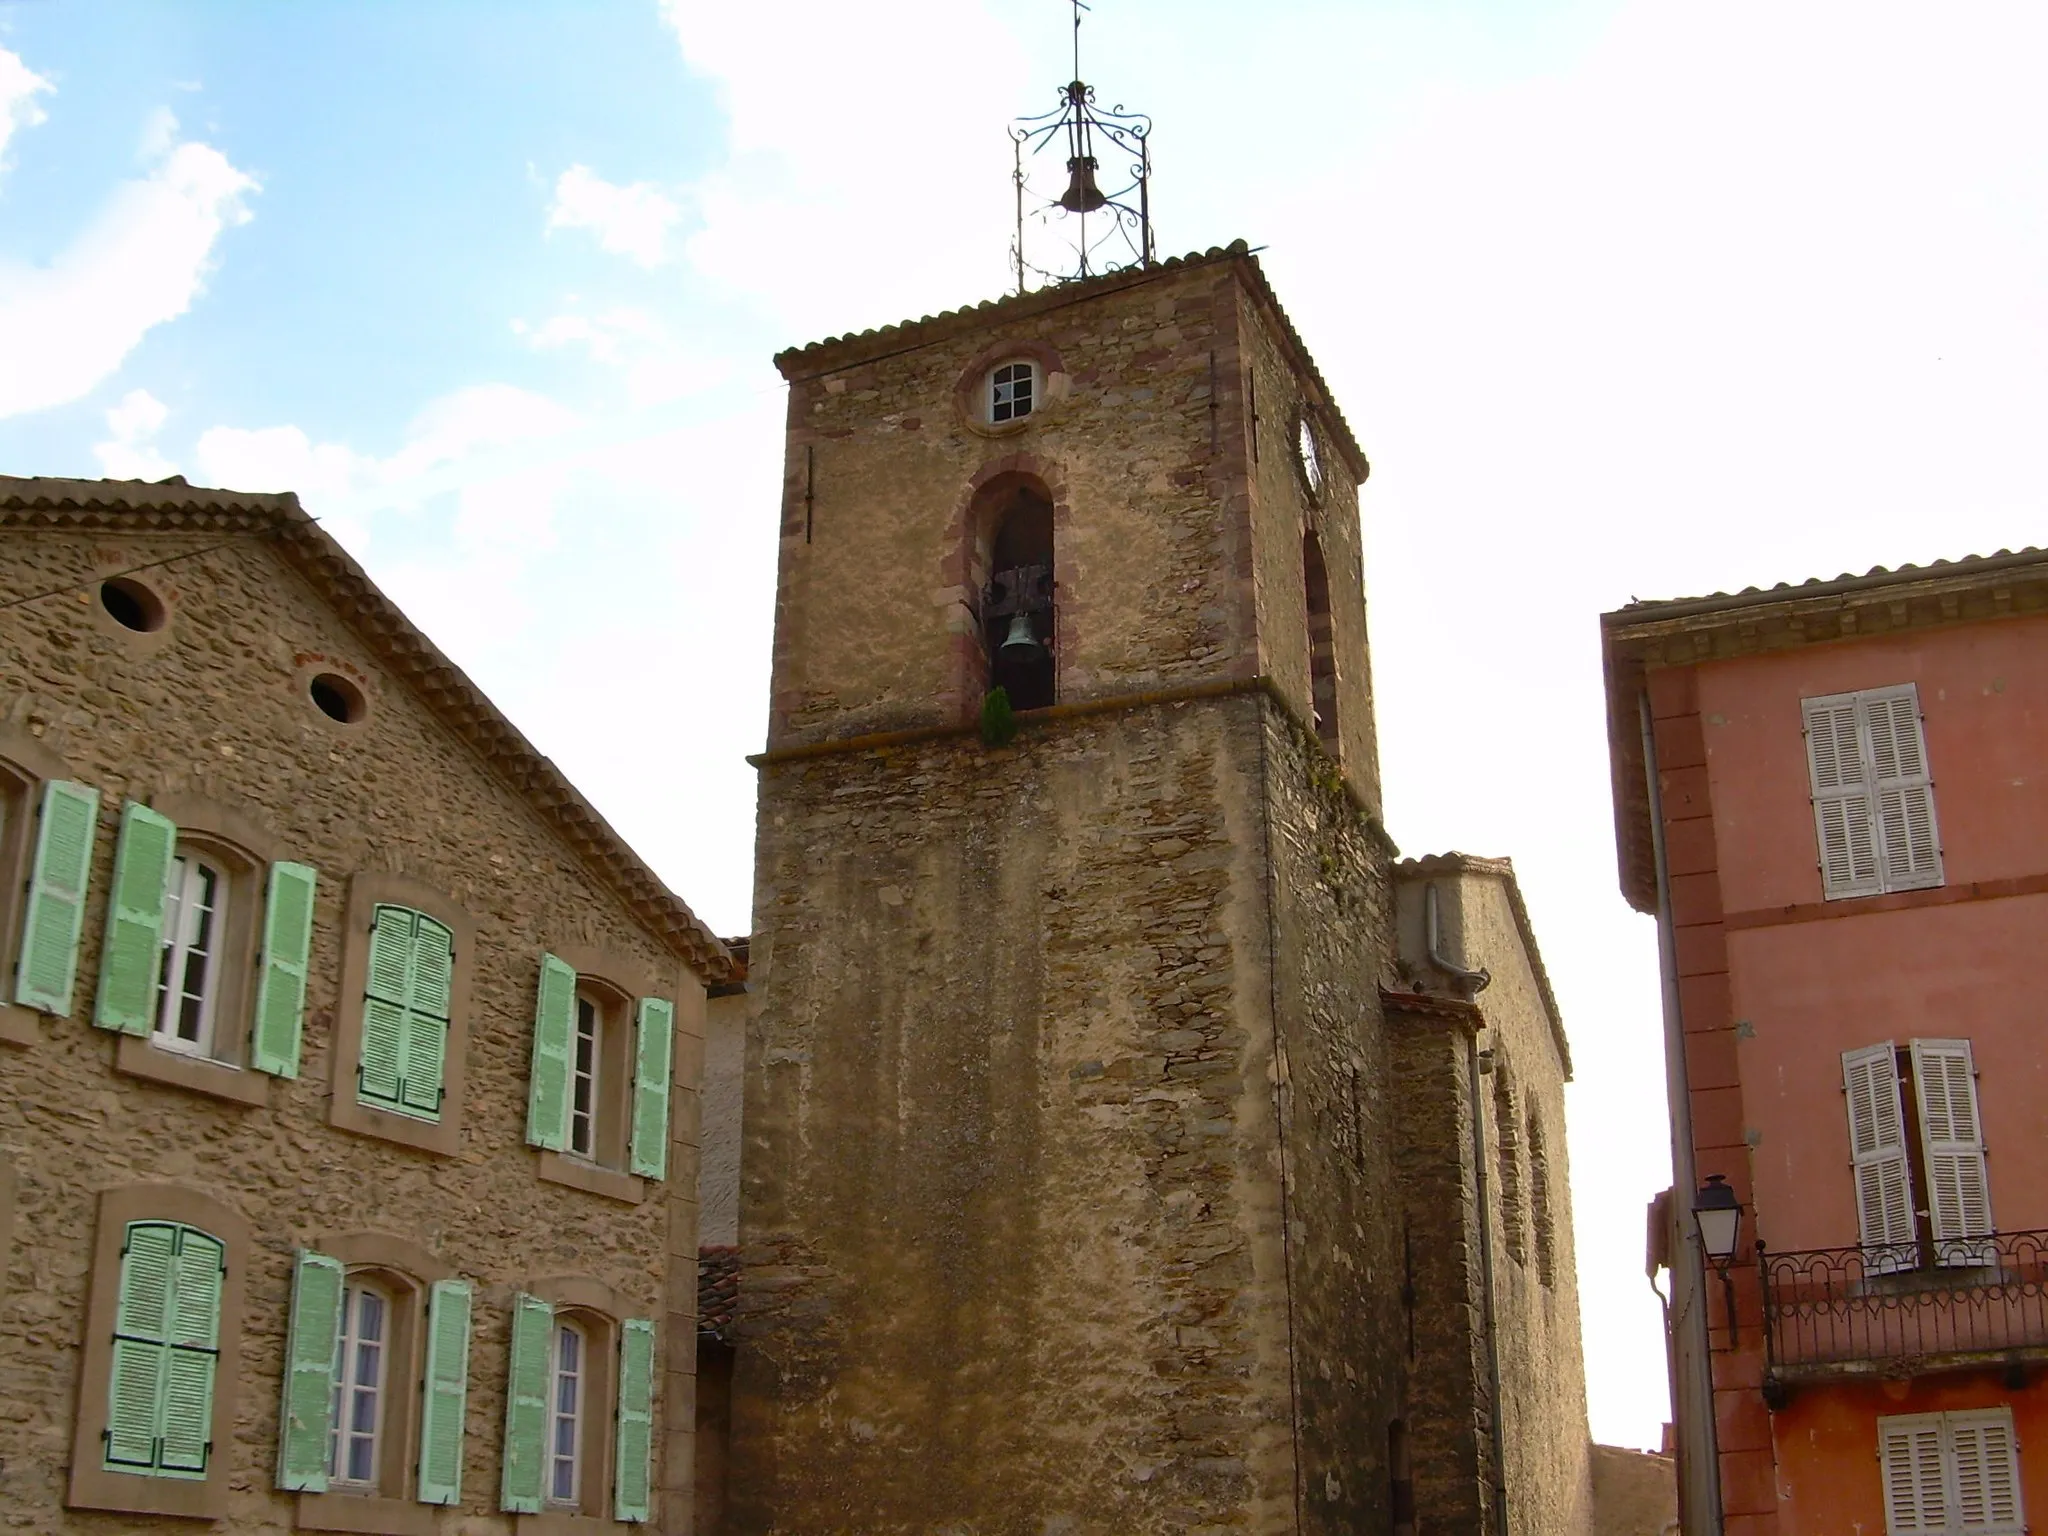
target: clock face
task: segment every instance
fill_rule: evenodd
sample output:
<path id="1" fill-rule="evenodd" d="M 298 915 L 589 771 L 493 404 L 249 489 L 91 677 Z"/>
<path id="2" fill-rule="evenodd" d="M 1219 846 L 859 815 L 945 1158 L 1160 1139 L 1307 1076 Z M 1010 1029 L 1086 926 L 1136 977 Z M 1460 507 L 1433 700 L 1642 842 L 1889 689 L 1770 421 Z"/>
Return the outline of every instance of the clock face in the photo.
<path id="1" fill-rule="evenodd" d="M 1314 431 L 1308 418 L 1304 415 L 1299 421 L 1297 431 L 1297 456 L 1302 475 L 1312 495 L 1320 495 L 1323 488 L 1323 473 Z"/>

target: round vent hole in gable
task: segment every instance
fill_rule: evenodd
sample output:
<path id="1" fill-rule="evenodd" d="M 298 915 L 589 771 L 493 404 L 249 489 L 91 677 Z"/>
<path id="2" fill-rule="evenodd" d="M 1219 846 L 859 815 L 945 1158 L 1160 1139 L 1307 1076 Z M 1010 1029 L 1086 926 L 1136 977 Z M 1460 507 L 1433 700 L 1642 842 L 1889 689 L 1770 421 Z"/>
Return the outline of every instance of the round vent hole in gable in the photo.
<path id="1" fill-rule="evenodd" d="M 366 701 L 360 688 L 346 678 L 334 673 L 321 673 L 312 678 L 308 686 L 309 695 L 316 706 L 331 719 L 344 724 L 352 724 L 361 720 L 366 712 Z"/>
<path id="2" fill-rule="evenodd" d="M 104 581 L 99 588 L 99 600 L 105 611 L 118 623 L 129 630 L 141 633 L 155 632 L 163 627 L 166 615 L 163 603 L 148 587 L 130 578 L 120 577 Z"/>

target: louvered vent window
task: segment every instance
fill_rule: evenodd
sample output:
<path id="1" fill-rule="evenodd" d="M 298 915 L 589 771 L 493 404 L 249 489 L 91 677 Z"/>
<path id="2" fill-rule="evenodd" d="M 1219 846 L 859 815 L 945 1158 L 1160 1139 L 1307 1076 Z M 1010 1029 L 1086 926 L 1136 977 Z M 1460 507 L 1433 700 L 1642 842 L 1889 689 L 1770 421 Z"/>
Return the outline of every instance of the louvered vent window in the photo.
<path id="1" fill-rule="evenodd" d="M 1941 885 L 1943 877 L 1932 782 L 1915 684 L 1805 699 L 1803 709 L 1824 896 L 1829 900 Z"/>
<path id="2" fill-rule="evenodd" d="M 1888 1536 L 2020 1536 L 2025 1531 L 2013 1420 L 2009 1406 L 1974 1411 L 1879 1417 L 1878 1428 Z"/>

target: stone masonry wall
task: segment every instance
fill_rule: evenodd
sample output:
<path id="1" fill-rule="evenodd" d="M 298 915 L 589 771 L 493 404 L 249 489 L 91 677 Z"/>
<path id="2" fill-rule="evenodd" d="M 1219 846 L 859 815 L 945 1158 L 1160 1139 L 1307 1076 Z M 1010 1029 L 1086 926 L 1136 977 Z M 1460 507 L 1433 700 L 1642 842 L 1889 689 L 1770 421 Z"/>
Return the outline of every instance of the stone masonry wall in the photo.
<path id="1" fill-rule="evenodd" d="M 1246 383 L 1247 460 L 1254 512 L 1251 518 L 1260 670 L 1276 682 L 1301 720 L 1312 720 L 1303 537 L 1312 525 L 1322 547 L 1328 575 L 1338 679 L 1338 711 L 1344 771 L 1367 804 L 1378 813 L 1380 795 L 1358 489 L 1323 415 L 1315 412 L 1314 385 L 1295 371 L 1268 314 L 1242 289 L 1238 296 Z M 1305 409 L 1317 426 L 1323 485 L 1319 495 L 1310 496 L 1296 456 L 1296 428 Z"/>
<path id="2" fill-rule="evenodd" d="M 678 996 L 678 1084 L 697 1081 L 703 991 L 552 832 L 402 686 L 381 680 L 376 663 L 326 605 L 252 538 L 147 572 L 172 609 L 166 631 L 142 637 L 115 626 L 92 599 L 96 573 L 157 560 L 215 538 L 9 533 L 0 564 L 0 601 L 81 580 L 84 590 L 0 610 L 0 718 L 59 754 L 104 795 L 73 1017 L 44 1019 L 33 1045 L 0 1045 L 0 1144 L 18 1168 L 20 1209 L 0 1303 L 0 1525 L 41 1532 L 100 1533 L 189 1530 L 189 1520 L 62 1510 L 97 1191 L 133 1181 L 176 1181 L 228 1203 L 252 1223 L 239 1394 L 228 1531 L 278 1533 L 293 1526 L 293 1496 L 271 1491 L 292 1250 L 322 1233 L 366 1228 L 421 1242 L 477 1283 L 462 1513 L 442 1530 L 476 1536 L 511 1532 L 512 1518 L 495 1513 L 510 1298 L 537 1277 L 585 1274 L 615 1287 L 680 1355 L 694 1359 L 691 1313 L 666 1311 L 663 1276 L 671 1259 L 695 1267 L 695 1098 L 680 1086 L 672 1101 L 671 1202 L 659 1185 L 636 1207 L 538 1179 L 523 1133 L 538 954 L 573 942 L 602 946 L 669 979 Z M 115 1071 L 116 1037 L 89 1024 L 120 802 L 174 788 L 199 792 L 238 809 L 320 877 L 301 1076 L 269 1083 L 267 1106 L 243 1106 Z M 461 1153 L 447 1158 L 336 1130 L 328 1122 L 329 1047 L 337 1006 L 338 941 L 350 873 L 398 871 L 451 893 L 474 918 L 478 933 Z M 304 664 L 312 656 L 362 682 L 372 711 L 357 727 L 331 723 L 304 696 Z M 688 1430 L 690 1403 L 657 1405 L 657 1451 L 664 1412 Z M 688 1464 L 687 1432 L 668 1440 L 670 1466 Z M 687 1529 L 684 1509 L 665 1528 Z"/>
<path id="3" fill-rule="evenodd" d="M 1265 700 L 1254 695 L 1051 722 L 992 752 L 970 738 L 791 762 L 764 770 L 751 983 L 759 1010 L 749 1044 L 742 1236 L 747 1264 L 735 1405 L 731 1532 L 1179 1533 L 1292 1530 L 1295 1490 L 1281 1232 L 1260 759 Z"/>
<path id="4" fill-rule="evenodd" d="M 745 991 L 709 998 L 706 1010 L 699 1173 L 700 1243 L 707 1245 L 737 1244 L 746 1022 L 749 999 Z"/>
<path id="5" fill-rule="evenodd" d="M 1515 1536 L 1581 1536 L 1592 1529 L 1590 1454 L 1565 1127 L 1564 1072 L 1530 960 L 1519 935 L 1503 879 L 1470 873 L 1446 884 L 1446 929 L 1465 964 L 1490 968 L 1494 980 L 1480 998 L 1495 1063 L 1489 1111 L 1499 1109 L 1501 1085 L 1509 1087 L 1516 1118 L 1511 1126 L 1489 1115 L 1488 1148 L 1496 1170 L 1511 1156 L 1519 1169 L 1523 1199 L 1517 1212 L 1502 1198 L 1506 1181 L 1496 1180 L 1494 1200 L 1497 1299 L 1510 1527 Z M 1537 1231 L 1537 1138 L 1540 1133 L 1549 1241 Z"/>
<path id="6" fill-rule="evenodd" d="M 1403 1272 L 1412 1301 L 1404 1329 L 1408 1386 L 1406 1405 L 1416 1503 L 1430 1536 L 1479 1536 L 1488 1531 L 1492 1455 L 1489 1437 L 1491 1385 L 1487 1368 L 1474 1191 L 1467 1030 L 1458 1023 L 1403 1015 L 1392 1021 L 1394 1067 L 1389 1090 L 1398 1106 L 1395 1163 L 1402 1190 Z"/>
<path id="7" fill-rule="evenodd" d="M 1388 1426 L 1400 1415 L 1403 1328 L 1401 1252 L 1393 1158 L 1397 1141 L 1390 1052 L 1377 991 L 1392 954 L 1391 899 L 1385 847 L 1344 793 L 1331 760 L 1286 713 L 1269 707 L 1264 718 L 1274 933 L 1278 950 L 1276 994 L 1286 1111 L 1283 1139 L 1288 1207 L 1289 1294 L 1301 1438 L 1299 1530 L 1305 1533 L 1386 1529 L 1389 1516 Z"/>
<path id="8" fill-rule="evenodd" d="M 1519 1536 L 1581 1535 L 1592 1528 L 1589 1446 L 1564 1119 L 1565 1064 L 1553 1034 L 1546 998 L 1511 902 L 1506 864 L 1451 855 L 1401 864 L 1397 908 L 1404 971 L 1410 984 L 1445 992 L 1449 981 L 1426 962 L 1425 889 L 1438 887 L 1442 953 L 1453 963 L 1490 972 L 1491 981 L 1477 996 L 1481 1028 L 1480 1106 L 1493 1266 L 1493 1311 L 1501 1387 L 1502 1466 L 1509 1530 Z M 1470 1073 L 1462 1035 L 1453 1046 L 1426 1030 L 1412 1033 L 1406 1049 L 1412 1129 L 1405 1155 L 1417 1251 L 1429 1250 L 1434 1281 L 1423 1288 L 1424 1314 L 1442 1325 L 1444 1342 L 1417 1377 L 1418 1399 L 1433 1405 L 1416 1426 L 1417 1474 L 1455 1483 L 1470 1461 L 1483 1483 L 1470 1517 L 1481 1521 L 1494 1477 L 1480 1254 L 1473 1209 Z M 1468 1294 L 1469 1316 L 1443 1314 L 1441 1298 Z M 1471 1329 L 1472 1387 L 1457 1330 Z M 1454 1178 L 1462 1213 L 1454 1224 L 1445 1218 Z"/>
<path id="9" fill-rule="evenodd" d="M 1255 672 L 1233 266 L 1220 264 L 1133 275 L 1074 302 L 1052 290 L 1013 305 L 984 325 L 939 329 L 932 339 L 839 364 L 832 348 L 784 359 L 791 381 L 770 743 L 966 719 L 981 699 L 959 693 L 979 595 L 968 578 L 966 513 L 976 486 L 1009 469 L 1037 475 L 1054 494 L 1060 698 L 1070 700 Z M 955 390 L 1008 356 L 1029 354 L 1050 371 L 1041 405 L 1015 427 L 993 430 L 964 408 Z"/>

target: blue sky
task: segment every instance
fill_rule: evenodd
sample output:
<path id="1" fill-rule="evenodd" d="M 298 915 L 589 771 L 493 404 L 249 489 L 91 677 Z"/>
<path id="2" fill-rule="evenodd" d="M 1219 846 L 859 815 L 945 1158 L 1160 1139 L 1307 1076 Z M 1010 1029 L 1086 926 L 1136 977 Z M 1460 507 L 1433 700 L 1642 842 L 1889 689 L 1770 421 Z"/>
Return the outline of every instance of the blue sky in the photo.
<path id="1" fill-rule="evenodd" d="M 292 488 L 721 932 L 748 925 L 753 774 L 764 722 L 782 395 L 768 359 L 777 348 L 997 295 L 1006 284 L 1008 117 L 1046 108 L 1069 71 L 1062 0 L 458 2 L 0 0 L 0 470 Z M 2035 80 L 2048 29 L 2039 4 L 1438 0 L 1097 0 L 1084 36 L 1084 74 L 1154 118 L 1161 251 L 1251 239 L 1375 464 L 1363 505 L 1389 825 L 1411 854 L 1452 847 L 1516 858 L 1575 1044 L 1571 1152 L 1595 1434 L 1654 1445 L 1665 1408 L 1656 1306 L 1640 1276 L 1643 1201 L 1666 1180 L 1653 933 L 1616 895 L 1594 618 L 1633 596 L 1678 595 L 2038 542 L 2042 523 L 2035 446 L 2048 405 L 2048 98 Z"/>

